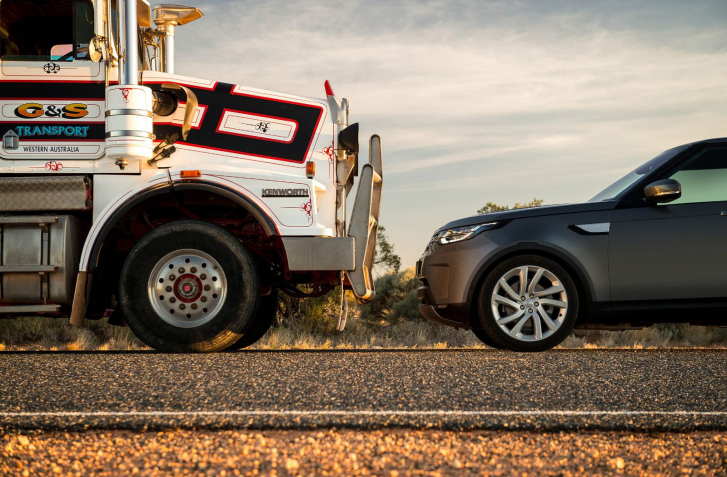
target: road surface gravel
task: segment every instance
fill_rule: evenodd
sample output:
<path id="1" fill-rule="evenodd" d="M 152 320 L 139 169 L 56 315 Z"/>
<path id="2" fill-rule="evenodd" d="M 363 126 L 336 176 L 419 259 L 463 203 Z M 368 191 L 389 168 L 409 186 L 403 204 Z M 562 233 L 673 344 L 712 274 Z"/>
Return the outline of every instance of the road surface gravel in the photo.
<path id="1" fill-rule="evenodd" d="M 263 351 L 194 355 L 147 353 L 0 353 L 0 428 L 41 429 L 88 429 L 241 428 L 270 429 L 329 427 L 379 428 L 384 427 L 436 428 L 456 430 L 475 429 L 540 429 L 553 430 L 586 429 L 659 431 L 670 430 L 727 430 L 727 351 L 563 350 L 532 354 L 482 350 L 478 351 Z"/>
<path id="2" fill-rule="evenodd" d="M 727 467 L 727 351 L 586 350 L 557 350 L 533 355 L 484 350 L 452 351 L 263 351 L 199 355 L 139 353 L 0 353 L 0 475 L 24 476 L 51 475 L 371 475 L 394 476 L 423 475 L 566 476 L 595 475 L 725 475 Z"/>

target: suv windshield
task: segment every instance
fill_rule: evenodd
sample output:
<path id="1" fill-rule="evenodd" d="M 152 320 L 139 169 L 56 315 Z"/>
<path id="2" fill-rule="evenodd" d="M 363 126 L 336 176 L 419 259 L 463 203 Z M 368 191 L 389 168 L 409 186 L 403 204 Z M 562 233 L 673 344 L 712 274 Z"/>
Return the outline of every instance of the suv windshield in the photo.
<path id="1" fill-rule="evenodd" d="M 589 202 L 597 202 L 617 199 L 616 198 L 623 192 L 646 175 L 650 173 L 687 148 L 690 145 L 684 145 L 667 150 L 623 177 L 612 184 L 588 201 Z"/>

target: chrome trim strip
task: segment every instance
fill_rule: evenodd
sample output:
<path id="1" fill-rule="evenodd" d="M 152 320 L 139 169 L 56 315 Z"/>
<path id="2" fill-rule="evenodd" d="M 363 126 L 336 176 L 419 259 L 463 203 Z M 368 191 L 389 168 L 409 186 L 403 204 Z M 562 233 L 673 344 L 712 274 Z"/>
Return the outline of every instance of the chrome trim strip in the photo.
<path id="1" fill-rule="evenodd" d="M 134 137 L 140 137 L 144 138 L 153 139 L 153 134 L 144 131 L 122 130 L 112 131 L 106 133 L 106 138 L 121 137 L 127 136 Z"/>
<path id="2" fill-rule="evenodd" d="M 601 223 L 585 224 L 576 225 L 574 226 L 585 232 L 591 234 L 608 234 L 610 230 L 610 222 L 605 223 Z"/>
<path id="3" fill-rule="evenodd" d="M 106 117 L 122 115 L 144 116 L 145 117 L 153 118 L 153 112 L 145 110 L 139 109 L 115 109 L 106 111 L 105 115 Z"/>

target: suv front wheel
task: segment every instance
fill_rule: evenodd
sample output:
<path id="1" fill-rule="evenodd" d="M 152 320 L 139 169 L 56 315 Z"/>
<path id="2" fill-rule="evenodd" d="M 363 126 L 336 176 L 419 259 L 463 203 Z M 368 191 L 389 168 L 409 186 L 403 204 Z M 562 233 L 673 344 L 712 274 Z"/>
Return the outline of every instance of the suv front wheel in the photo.
<path id="1" fill-rule="evenodd" d="M 575 284 L 569 273 L 555 261 L 544 257 L 533 255 L 525 255 L 507 259 L 494 268 L 485 281 L 479 294 L 478 309 L 481 329 L 496 343 L 504 348 L 516 351 L 541 351 L 555 347 L 568 336 L 576 322 L 579 308 L 579 298 Z"/>

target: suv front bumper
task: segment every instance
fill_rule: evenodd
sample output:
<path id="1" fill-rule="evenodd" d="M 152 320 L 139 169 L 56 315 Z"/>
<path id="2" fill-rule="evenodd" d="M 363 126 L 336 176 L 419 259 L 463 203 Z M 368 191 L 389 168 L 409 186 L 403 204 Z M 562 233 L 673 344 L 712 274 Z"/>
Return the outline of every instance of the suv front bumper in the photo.
<path id="1" fill-rule="evenodd" d="M 429 288 L 425 285 L 417 289 L 417 296 L 419 300 L 419 311 L 424 317 L 433 322 L 446 326 L 469 329 L 469 316 L 461 314 L 461 311 L 467 311 L 463 309 L 456 313 L 456 317 L 463 319 L 466 317 L 466 320 L 461 321 L 457 319 L 449 319 L 442 316 L 439 311 L 447 312 L 448 305 L 443 305 L 440 308 L 435 305 L 430 304 L 429 296 Z M 451 308 L 450 312 L 455 308 Z"/>
<path id="2" fill-rule="evenodd" d="M 416 267 L 417 275 L 422 284 L 417 293 L 420 313 L 428 319 L 441 324 L 461 328 L 469 328 L 475 302 L 478 273 L 500 247 L 483 233 L 471 239 L 460 243 L 444 245 L 430 243 Z"/>

